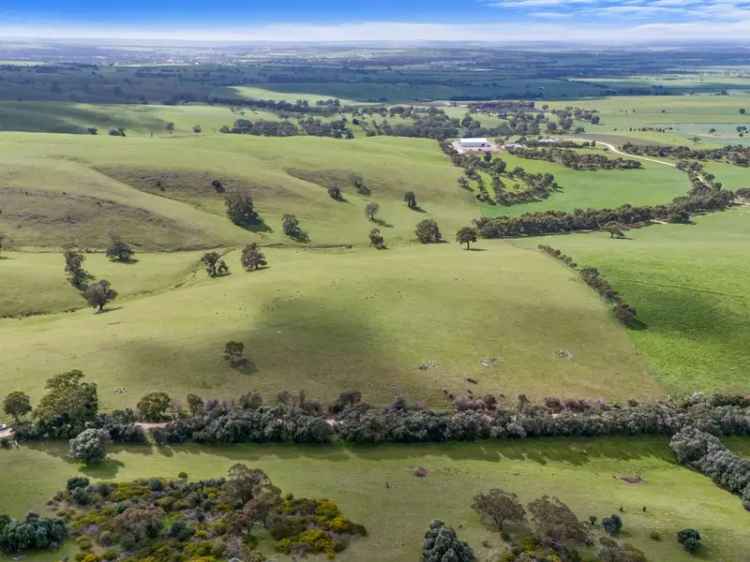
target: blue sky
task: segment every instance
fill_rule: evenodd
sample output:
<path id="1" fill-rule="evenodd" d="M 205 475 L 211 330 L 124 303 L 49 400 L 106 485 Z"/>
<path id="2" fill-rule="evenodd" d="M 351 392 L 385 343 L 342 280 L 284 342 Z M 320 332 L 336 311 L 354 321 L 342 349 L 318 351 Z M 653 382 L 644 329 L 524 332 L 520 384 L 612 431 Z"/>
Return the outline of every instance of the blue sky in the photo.
<path id="1" fill-rule="evenodd" d="M 362 2 L 339 0 L 295 1 L 261 0 L 0 0 L 0 35 L 103 36 L 114 32 L 123 37 L 150 37 L 243 40 L 280 40 L 433 39 L 456 40 L 472 39 L 501 41 L 551 39 L 610 41 L 709 39 L 750 40 L 750 0 L 373 0 Z"/>

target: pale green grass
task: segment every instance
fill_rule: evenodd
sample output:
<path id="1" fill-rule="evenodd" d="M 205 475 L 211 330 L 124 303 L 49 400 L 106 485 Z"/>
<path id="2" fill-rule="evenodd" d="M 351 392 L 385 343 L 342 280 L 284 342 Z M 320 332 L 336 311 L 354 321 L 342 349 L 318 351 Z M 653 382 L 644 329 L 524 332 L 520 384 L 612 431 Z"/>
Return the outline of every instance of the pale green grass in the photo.
<path id="1" fill-rule="evenodd" d="M 13 316 L 57 312 L 87 306 L 79 293 L 66 282 L 62 253 L 29 253 L 7 252 L 0 257 L 0 269 L 3 279 L 3 290 L 0 294 L 0 316 Z M 102 254 L 87 254 L 84 267 L 98 279 L 108 279 L 119 293 L 119 299 L 161 291 L 189 280 L 196 269 L 201 252 L 181 252 L 177 253 L 136 253 L 137 262 L 126 264 L 112 262 Z"/>
<path id="2" fill-rule="evenodd" d="M 750 244 L 750 208 L 740 208 L 695 218 L 695 225 L 657 225 L 628 232 L 629 240 L 612 240 L 602 233 L 555 237 L 517 242 L 522 245 L 550 244 L 570 255 L 580 264 L 596 267 L 638 312 L 638 316 L 649 326 L 647 330 L 628 332 L 638 350 L 647 357 L 658 379 L 672 392 L 717 391 L 747 392 L 750 388 L 750 314 L 750 263 L 748 251 Z"/>
<path id="3" fill-rule="evenodd" d="M 619 513 L 625 522 L 622 539 L 644 550 L 653 562 L 686 562 L 694 559 L 677 544 L 675 533 L 686 526 L 700 529 L 705 547 L 700 560 L 741 560 L 750 547 L 746 513 L 739 499 L 714 485 L 709 478 L 676 465 L 664 440 L 651 438 L 621 439 L 529 440 L 519 442 L 353 448 L 294 446 L 181 447 L 172 449 L 118 448 L 104 467 L 83 472 L 93 478 L 124 480 L 154 476 L 173 477 L 185 470 L 193 480 L 223 476 L 231 465 L 240 461 L 265 470 L 282 491 L 308 497 L 326 497 L 335 500 L 347 516 L 365 525 L 369 534 L 336 558 L 342 562 L 411 562 L 418 559 L 424 532 L 432 519 L 439 518 L 456 527 L 461 537 L 471 543 L 481 561 L 492 560 L 500 550 L 499 536 L 484 529 L 470 506 L 474 494 L 495 487 L 517 493 L 524 503 L 544 494 L 556 496 L 571 506 L 581 519 Z M 64 460 L 64 446 L 46 445 L 1 452 L 0 461 L 4 481 L 0 486 L 0 511 L 19 516 L 29 509 L 43 510 L 46 500 L 65 485 L 66 478 L 81 474 L 77 466 Z M 59 560 L 61 553 L 26 557 L 32 562 Z M 638 474 L 644 479 L 639 485 L 628 484 L 617 477 Z M 422 480 L 412 474 L 417 466 L 426 467 L 430 474 Z M 655 529 L 664 537 L 658 542 L 648 537 Z M 287 558 L 274 554 L 273 558 L 284 562 Z M 480 544 L 486 540 L 492 545 L 489 549 Z"/>
<path id="4" fill-rule="evenodd" d="M 247 274 L 239 267 L 237 251 L 228 256 L 232 276 L 209 280 L 204 273 L 188 286 L 149 296 L 117 300 L 115 310 L 98 315 L 87 309 L 67 314 L 0 320 L 0 338 L 4 345 L 4 367 L 0 380 L 3 388 L 25 390 L 37 400 L 49 375 L 79 367 L 98 384 L 104 407 L 132 406 L 146 392 L 163 390 L 179 398 L 192 391 L 208 397 L 233 398 L 252 389 L 271 397 L 283 390 L 305 390 L 310 397 L 330 400 L 346 389 L 359 389 L 373 402 L 385 403 L 400 395 L 438 405 L 446 404 L 441 388 L 459 394 L 467 389 L 466 377 L 474 377 L 480 384 L 469 386 L 477 393 L 527 394 L 536 398 L 557 394 L 571 397 L 644 398 L 662 395 L 621 327 L 614 320 L 605 304 L 571 273 L 543 255 L 498 241 L 479 244 L 483 251 L 467 252 L 455 243 L 381 250 L 367 249 L 332 252 L 268 249 L 269 269 Z M 228 368 L 222 357 L 224 343 L 230 340 L 242 341 L 257 370 L 247 375 Z M 481 359 L 498 357 L 497 367 L 483 368 Z M 115 288 L 127 291 L 132 282 L 123 277 Z M 433 361 L 436 367 L 420 371 L 419 363 Z M 571 351 L 573 359 L 559 359 L 559 350 Z M 139 263 L 120 275 L 136 274 Z M 29 294 L 25 306 L 33 306 L 34 296 Z M 113 392 L 124 385 L 126 395 Z"/>
<path id="5" fill-rule="evenodd" d="M 292 93 L 275 91 L 270 89 L 251 86 L 235 86 L 230 88 L 242 98 L 290 102 L 294 103 L 299 100 L 307 101 L 313 105 L 319 101 L 324 101 L 336 98 L 336 96 L 321 95 L 305 93 Z M 338 98 L 342 104 L 361 104 L 349 99 L 345 99 Z"/>
<path id="6" fill-rule="evenodd" d="M 174 135 L 194 135 L 192 126 L 201 125 L 202 134 L 217 134 L 223 125 L 231 126 L 237 118 L 276 120 L 276 116 L 267 112 L 245 109 L 242 115 L 225 106 L 194 105 L 91 104 L 68 102 L 0 102 L 0 130 L 11 131 L 54 132 L 61 133 L 84 132 L 91 127 L 98 128 L 98 135 L 107 135 L 110 128 L 123 127 L 129 136 L 149 136 L 154 135 L 171 136 L 165 127 L 169 121 L 175 124 Z"/>

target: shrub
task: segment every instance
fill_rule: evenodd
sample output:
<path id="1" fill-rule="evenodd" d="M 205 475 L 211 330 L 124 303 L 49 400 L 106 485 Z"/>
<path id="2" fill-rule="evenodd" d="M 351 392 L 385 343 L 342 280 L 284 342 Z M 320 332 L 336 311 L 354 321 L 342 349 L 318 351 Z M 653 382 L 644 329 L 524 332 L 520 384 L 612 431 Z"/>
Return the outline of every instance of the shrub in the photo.
<path id="1" fill-rule="evenodd" d="M 442 242 L 442 237 L 438 225 L 433 219 L 424 219 L 417 225 L 416 230 L 417 239 L 424 244 Z"/>
<path id="2" fill-rule="evenodd" d="M 701 548 L 701 535 L 697 530 L 690 528 L 680 530 L 677 534 L 677 542 L 682 545 L 685 550 L 691 553 L 695 553 Z"/>
<path id="3" fill-rule="evenodd" d="M 110 440 L 109 434 L 104 430 L 91 428 L 83 431 L 69 442 L 70 455 L 72 459 L 80 460 L 87 464 L 94 464 L 102 462 L 106 457 L 106 447 Z M 83 490 L 80 487 L 74 490 Z"/>

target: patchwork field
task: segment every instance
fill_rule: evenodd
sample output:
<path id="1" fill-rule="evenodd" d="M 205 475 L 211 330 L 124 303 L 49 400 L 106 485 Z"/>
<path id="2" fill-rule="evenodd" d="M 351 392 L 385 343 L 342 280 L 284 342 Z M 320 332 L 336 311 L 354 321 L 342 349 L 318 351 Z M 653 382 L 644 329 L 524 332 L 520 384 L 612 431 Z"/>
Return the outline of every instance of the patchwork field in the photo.
<path id="1" fill-rule="evenodd" d="M 20 516 L 28 506 L 42 510 L 47 499 L 64 486 L 65 480 L 79 473 L 96 479 L 124 481 L 153 476 L 172 477 L 184 469 L 193 480 L 222 476 L 231 465 L 240 462 L 263 469 L 282 490 L 299 496 L 332 498 L 352 520 L 365 524 L 369 534 L 337 557 L 341 562 L 369 560 L 373 551 L 381 562 L 409 562 L 418 558 L 423 533 L 431 519 L 440 518 L 456 526 L 464 539 L 468 540 L 482 560 L 491 560 L 501 552 L 498 535 L 486 530 L 470 507 L 474 494 L 496 487 L 517 493 L 523 502 L 547 494 L 560 497 L 582 519 L 619 513 L 624 520 L 623 541 L 632 543 L 658 562 L 685 562 L 694 559 L 675 542 L 675 531 L 687 527 L 700 527 L 705 547 L 701 560 L 742 560 L 750 545 L 746 529 L 746 515 L 739 499 L 715 486 L 708 478 L 676 465 L 664 440 L 647 438 L 610 440 L 536 440 L 532 442 L 370 447 L 355 448 L 294 446 L 181 447 L 172 449 L 119 448 L 103 466 L 82 472 L 65 460 L 66 449 L 52 444 L 2 452 L 0 467 L 5 478 L 19 483 L 11 489 L 0 486 L 0 511 Z M 73 547 L 61 553 L 24 557 L 31 562 L 53 561 Z M 644 481 L 631 485 L 620 478 L 637 474 Z M 414 469 L 421 466 L 429 471 L 427 478 L 415 478 Z M 659 542 L 648 537 L 653 530 L 662 534 Z M 273 554 L 274 560 L 288 560 L 284 556 Z M 32 466 L 34 479 L 27 477 Z"/>

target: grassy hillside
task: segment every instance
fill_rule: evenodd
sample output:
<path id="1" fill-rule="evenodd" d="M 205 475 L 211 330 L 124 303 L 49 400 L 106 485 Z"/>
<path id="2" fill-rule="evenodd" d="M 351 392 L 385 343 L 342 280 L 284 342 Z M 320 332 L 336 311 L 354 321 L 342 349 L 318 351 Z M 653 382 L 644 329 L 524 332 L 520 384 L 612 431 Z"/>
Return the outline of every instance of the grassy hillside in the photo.
<path id="1" fill-rule="evenodd" d="M 359 389 L 372 401 L 385 403 L 400 395 L 445 405 L 442 390 L 505 393 L 510 396 L 523 392 L 538 398 L 551 395 L 627 398 L 661 395 L 661 389 L 647 374 L 626 335 L 597 296 L 556 263 L 538 253 L 496 242 L 482 244 L 482 251 L 467 252 L 454 244 L 375 251 L 267 250 L 270 268 L 253 274 L 241 271 L 236 252 L 227 257 L 233 275 L 209 280 L 202 272 L 197 281 L 165 293 L 116 301 L 114 311 L 96 315 L 89 309 L 69 314 L 0 320 L 0 338 L 8 344 L 1 382 L 5 388 L 20 388 L 39 398 L 45 378 L 64 369 L 81 368 L 98 383 L 105 407 L 132 405 L 146 392 L 160 389 L 181 398 L 188 392 L 228 398 L 255 388 L 270 397 L 279 391 L 303 389 L 313 398 L 332 399 L 345 389 Z M 222 359 L 223 344 L 230 340 L 242 341 L 256 368 L 247 374 L 230 369 Z M 128 267 L 126 272 L 163 267 L 144 256 L 143 262 Z M 114 289 L 139 286 L 122 276 Z M 496 364 L 484 368 L 479 362 L 496 357 Z M 71 291 L 60 277 L 58 291 Z M 560 350 L 571 352 L 573 358 L 559 358 Z M 34 295 L 27 295 L 26 306 L 34 306 Z M 480 383 L 469 386 L 465 378 L 474 377 Z M 420 371 L 419 364 L 432 363 L 432 368 Z M 113 392 L 124 385 L 126 396 Z"/>
<path id="2" fill-rule="evenodd" d="M 575 235 L 520 242 L 525 248 L 541 242 L 557 247 L 575 258 L 578 263 L 597 267 L 630 304 L 636 308 L 639 316 L 648 326 L 648 330 L 628 332 L 632 341 L 648 359 L 657 377 L 670 391 L 687 392 L 698 390 L 735 390 L 746 392 L 750 386 L 750 348 L 746 345 L 750 338 L 750 262 L 747 258 L 750 245 L 750 208 L 740 208 L 722 213 L 696 217 L 694 225 L 658 225 L 628 232 L 629 240 L 613 241 L 603 234 Z"/>
<path id="3" fill-rule="evenodd" d="M 365 220 L 364 209 L 368 199 L 380 203 L 384 234 L 390 243 L 413 240 L 415 224 L 427 216 L 437 216 L 448 236 L 479 213 L 471 195 L 460 191 L 455 183 L 460 171 L 449 163 L 434 141 L 385 137 L 347 141 L 307 137 L 268 138 L 231 135 L 170 138 L 128 138 L 7 133 L 0 136 L 0 188 L 50 193 L 49 197 L 64 196 L 64 205 L 76 207 L 61 214 L 60 205 L 39 214 L 36 204 L 24 209 L 22 196 L 17 194 L 12 212 L 0 214 L 0 230 L 6 232 L 17 246 L 48 246 L 73 241 L 100 248 L 112 230 L 147 249 L 172 249 L 240 244 L 254 237 L 263 241 L 288 241 L 280 231 L 281 215 L 294 212 L 311 235 L 312 244 L 365 244 L 371 224 Z M 251 191 L 261 215 L 272 231 L 254 234 L 232 225 L 223 213 L 223 197 L 209 187 L 212 176 Z M 373 191 L 370 198 L 357 194 L 351 184 L 341 184 L 346 202 L 337 202 L 328 197 L 326 175 L 346 179 L 354 173 L 362 176 Z M 86 218 L 87 209 L 102 202 L 129 207 L 107 216 L 97 215 L 100 225 Z M 147 188 L 140 177 L 176 176 L 179 184 L 162 192 Z M 408 210 L 403 202 L 403 193 L 413 189 L 425 213 Z M 148 214 L 131 225 L 127 220 L 132 213 Z M 196 176 L 204 183 L 196 187 Z M 149 232 L 158 227 L 166 232 Z"/>
<path id="4" fill-rule="evenodd" d="M 33 253 L 5 252 L 0 259 L 0 266 L 3 277 L 3 290 L 0 296 L 0 317 L 19 316 L 59 312 L 84 307 L 85 303 L 78 292 L 65 281 L 64 260 L 61 253 Z M 97 278 L 110 280 L 120 293 L 120 298 L 124 298 L 158 292 L 189 281 L 198 267 L 200 252 L 180 252 L 176 253 L 137 253 L 135 257 L 138 261 L 130 264 L 113 263 L 102 254 L 87 254 L 84 267 Z"/>
<path id="5" fill-rule="evenodd" d="M 499 553 L 499 537 L 483 528 L 470 506 L 473 494 L 496 486 L 517 493 L 524 502 L 545 494 L 561 497 L 584 520 L 590 515 L 607 516 L 623 508 L 623 540 L 643 549 L 651 560 L 662 562 L 687 562 L 694 559 L 678 545 L 674 534 L 683 527 L 699 528 L 705 547 L 701 560 L 740 560 L 750 547 L 746 526 L 747 515 L 738 498 L 717 487 L 708 478 L 674 464 L 671 452 L 660 438 L 596 440 L 531 440 L 519 442 L 353 448 L 290 446 L 179 447 L 166 449 L 120 448 L 104 466 L 84 472 L 94 478 L 125 480 L 153 476 L 174 477 L 184 469 L 193 480 L 222 476 L 233 463 L 242 462 L 263 469 L 282 490 L 299 496 L 332 498 L 348 516 L 368 527 L 368 535 L 336 558 L 342 562 L 370 560 L 374 551 L 381 562 L 410 562 L 418 558 L 423 535 L 430 520 L 438 517 L 453 525 L 474 548 L 480 560 L 493 560 Z M 43 509 L 45 501 L 64 485 L 66 479 L 79 473 L 76 466 L 64 460 L 65 447 L 50 445 L 2 452 L 0 464 L 4 477 L 17 485 L 0 488 L 0 511 L 19 516 L 28 508 Z M 59 560 L 61 552 L 25 557 L 31 562 Z M 628 484 L 619 477 L 638 474 L 644 480 L 639 484 Z M 424 480 L 414 477 L 413 471 L 421 465 L 430 472 Z M 662 533 L 662 541 L 649 539 L 651 531 Z M 35 479 L 27 479 L 28 466 L 35 466 Z M 286 562 L 287 558 L 274 553 L 273 559 Z M 488 540 L 490 549 L 481 545 Z"/>

